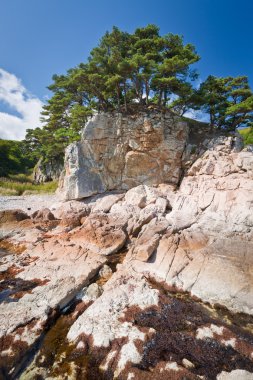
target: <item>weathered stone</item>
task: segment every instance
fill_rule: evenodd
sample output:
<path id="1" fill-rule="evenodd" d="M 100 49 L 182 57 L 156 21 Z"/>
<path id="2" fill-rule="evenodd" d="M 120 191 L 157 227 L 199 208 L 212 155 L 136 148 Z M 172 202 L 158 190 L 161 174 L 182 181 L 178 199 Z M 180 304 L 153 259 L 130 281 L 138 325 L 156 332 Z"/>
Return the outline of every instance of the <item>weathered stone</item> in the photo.
<path id="1" fill-rule="evenodd" d="M 32 219 L 46 221 L 51 220 L 55 220 L 55 218 L 52 212 L 47 208 L 44 209 L 40 210 L 39 210 L 33 213 L 31 217 Z"/>
<path id="2" fill-rule="evenodd" d="M 209 302 L 223 304 L 235 311 L 242 311 L 253 314 L 253 304 L 249 300 L 253 298 L 252 256 L 250 252 L 253 252 L 253 221 L 252 217 L 253 197 L 253 185 L 250 164 L 245 165 L 245 170 L 241 172 L 240 167 L 245 152 L 233 152 L 233 139 L 220 138 L 210 142 L 210 147 L 194 164 L 182 181 L 179 191 L 175 193 L 175 197 L 172 203 L 172 211 L 165 216 L 174 235 L 165 236 L 160 242 L 152 265 L 133 261 L 134 269 L 143 272 L 148 270 L 153 277 L 157 277 L 171 285 L 184 289 Z M 251 158 L 247 156 L 247 162 L 251 162 Z M 213 168 L 211 172 L 209 162 Z"/>
<path id="3" fill-rule="evenodd" d="M 87 217 L 81 227 L 71 232 L 69 237 L 72 242 L 81 246 L 87 248 L 96 253 L 102 255 L 109 255 L 118 251 L 123 247 L 125 243 L 127 238 L 125 233 L 122 229 L 122 226 L 118 224 L 116 219 L 112 217 L 108 217 L 107 214 L 92 214 L 88 217 Z"/>
<path id="4" fill-rule="evenodd" d="M 95 211 L 101 212 L 108 213 L 114 204 L 115 204 L 124 197 L 124 194 L 106 194 L 102 195 L 97 199 L 95 204 L 92 209 L 93 212 L 97 212 Z"/>
<path id="5" fill-rule="evenodd" d="M 68 215 L 61 220 L 59 226 L 65 228 L 65 231 L 70 231 L 75 228 L 81 225 L 81 221 L 82 217 L 79 216 L 74 214 L 75 215 Z"/>
<path id="6" fill-rule="evenodd" d="M 0 211 L 0 225 L 7 223 L 9 223 L 21 221 L 30 218 L 24 211 L 20 210 L 3 210 L 5 211 Z"/>
<path id="7" fill-rule="evenodd" d="M 160 235 L 156 234 L 154 236 L 147 238 L 145 235 L 144 237 L 142 236 L 138 241 L 137 246 L 134 251 L 135 257 L 138 260 L 146 262 L 151 256 L 154 252 L 158 245 L 159 240 L 159 236 Z"/>
<path id="8" fill-rule="evenodd" d="M 109 278 L 112 274 L 112 270 L 108 265 L 104 265 L 100 270 L 99 272 L 99 276 L 102 278 Z"/>
<path id="9" fill-rule="evenodd" d="M 103 294 L 80 316 L 70 329 L 68 335 L 68 339 L 73 342 L 78 342 L 78 338 L 83 334 L 88 337 L 91 337 L 95 347 L 108 347 L 116 340 L 126 338 L 125 342 L 119 348 L 119 356 L 114 374 L 116 378 L 124 369 L 128 361 L 138 364 L 141 360 L 141 356 L 137 349 L 136 342 L 145 340 L 145 334 L 134 325 L 133 321 L 124 321 L 125 313 L 129 307 L 135 306 L 143 310 L 147 307 L 157 305 L 158 301 L 158 291 L 151 288 L 144 277 L 140 276 L 134 276 L 130 274 L 126 277 L 119 274 L 105 285 Z M 111 355 L 109 351 L 108 360 Z"/>
<path id="10" fill-rule="evenodd" d="M 62 171 L 63 169 L 63 162 L 59 161 L 44 162 L 41 158 L 36 165 L 33 172 L 33 181 L 36 183 L 41 183 L 59 179 Z"/>
<path id="11" fill-rule="evenodd" d="M 182 361 L 183 366 L 186 368 L 191 369 L 195 367 L 195 365 L 190 361 L 188 359 L 184 358 Z"/>
<path id="12" fill-rule="evenodd" d="M 71 201 L 54 203 L 50 208 L 51 212 L 52 211 L 56 218 L 61 219 L 71 217 L 75 216 L 73 215 L 84 217 L 89 215 L 91 210 L 91 206 L 86 203 L 82 201 L 77 201 L 73 200 Z"/>
<path id="13" fill-rule="evenodd" d="M 55 204 L 51 209 L 58 220 L 44 220 L 51 215 L 42 210 L 41 218 L 18 220 L 16 214 L 2 214 L 1 246 L 6 249 L 1 256 L 0 283 L 1 310 L 0 315 L 1 349 L 0 360 L 18 363 L 22 354 L 27 353 L 46 328 L 48 322 L 53 320 L 54 310 L 65 311 L 69 330 L 64 326 L 70 345 L 66 348 L 60 347 L 48 367 L 31 373 L 53 379 L 53 370 L 62 367 L 65 372 L 58 378 L 89 376 L 90 367 L 78 367 L 78 363 L 85 363 L 88 356 L 98 367 L 91 370 L 106 371 L 107 378 L 140 379 L 199 378 L 248 378 L 253 372 L 251 323 L 253 312 L 253 219 L 252 215 L 253 201 L 252 152 L 241 150 L 236 136 L 220 137 L 202 142 L 203 153 L 194 153 L 195 163 L 189 166 L 178 190 L 169 185 L 149 186 L 144 182 L 124 193 L 108 192 L 82 200 Z M 162 122 L 156 126 L 157 118 L 145 118 L 141 131 L 136 123 L 139 140 L 131 138 L 123 160 L 131 152 L 147 155 L 153 150 L 151 138 L 157 138 L 158 146 Z M 112 129 L 99 128 L 95 123 L 98 145 L 95 159 L 99 162 L 100 153 L 105 161 L 103 144 L 107 144 Z M 112 185 L 122 164 L 120 157 L 117 164 L 109 155 L 105 170 L 111 170 L 108 179 Z M 128 124 L 129 117 L 121 117 L 117 122 L 119 139 L 133 130 Z M 78 311 L 73 312 L 77 319 L 70 322 L 69 306 L 73 301 Z M 94 141 L 94 133 L 89 126 L 86 137 L 91 145 Z M 35 361 L 39 367 L 45 359 L 42 351 Z M 136 179 L 128 178 L 126 183 L 131 187 Z M 17 346 L 23 348 L 17 355 Z M 178 130 L 178 140 L 183 138 Z M 8 365 L 7 375 L 12 372 Z M 66 345 L 65 336 L 61 344 Z M 55 353 L 50 352 L 51 361 Z"/>
<path id="14" fill-rule="evenodd" d="M 99 285 L 95 283 L 93 283 L 79 293 L 78 298 L 81 298 L 83 302 L 87 302 L 94 301 L 102 294 L 102 291 Z"/>
<path id="15" fill-rule="evenodd" d="M 217 380 L 253 380 L 253 373 L 251 373 L 247 371 L 238 369 L 239 370 L 236 370 L 229 372 L 222 371 L 217 377 Z"/>
<path id="16" fill-rule="evenodd" d="M 188 132 L 187 122 L 183 122 L 168 111 L 166 116 L 160 113 L 151 113 L 149 117 L 145 112 L 138 115 L 125 117 L 118 113 L 100 113 L 92 117 L 83 130 L 81 142 L 69 146 L 66 151 L 65 162 L 65 170 L 66 174 L 60 191 L 65 199 L 78 199 L 114 189 L 128 189 L 143 184 L 151 185 L 166 182 L 177 184 L 181 173 L 181 157 L 183 153 Z"/>

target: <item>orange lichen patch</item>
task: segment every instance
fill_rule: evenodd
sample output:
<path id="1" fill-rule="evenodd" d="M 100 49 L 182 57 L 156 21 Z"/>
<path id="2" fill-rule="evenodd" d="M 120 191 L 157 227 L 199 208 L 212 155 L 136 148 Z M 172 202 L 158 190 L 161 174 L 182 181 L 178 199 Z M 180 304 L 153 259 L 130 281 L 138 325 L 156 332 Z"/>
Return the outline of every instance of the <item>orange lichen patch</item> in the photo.
<path id="1" fill-rule="evenodd" d="M 42 286 L 46 284 L 49 280 L 48 279 L 44 280 L 37 279 L 29 280 L 24 280 L 18 277 L 13 277 L 15 278 L 9 278 L 4 280 L 0 282 L 0 302 L 14 302 L 12 301 L 18 299 L 22 298 L 26 293 L 31 294 L 33 289 L 38 286 Z"/>
<path id="2" fill-rule="evenodd" d="M 77 215 L 72 215 L 74 216 L 65 217 L 60 221 L 59 225 L 63 227 L 67 227 L 71 230 L 81 225 L 81 217 Z"/>
<path id="3" fill-rule="evenodd" d="M 107 216 L 109 215 L 93 215 L 92 217 L 88 217 L 84 223 L 81 227 L 72 231 L 69 235 L 70 240 L 77 244 L 83 244 L 84 242 L 99 252 L 102 251 L 108 252 L 105 254 L 115 253 L 113 252 L 118 251 L 124 246 L 126 239 L 126 235 L 121 228 L 118 228 L 115 221 Z"/>
<path id="4" fill-rule="evenodd" d="M 24 270 L 25 269 L 20 268 L 13 264 L 13 265 L 9 267 L 6 271 L 0 273 L 0 281 L 12 279 L 18 274 Z M 1 281 L 0 283 L 0 288 L 1 286 Z"/>
<path id="5" fill-rule="evenodd" d="M 19 254 L 23 253 L 26 249 L 26 246 L 21 244 L 16 244 L 11 241 L 7 239 L 2 239 L 4 240 L 0 240 L 0 249 L 2 249 L 10 253 L 15 254 Z"/>

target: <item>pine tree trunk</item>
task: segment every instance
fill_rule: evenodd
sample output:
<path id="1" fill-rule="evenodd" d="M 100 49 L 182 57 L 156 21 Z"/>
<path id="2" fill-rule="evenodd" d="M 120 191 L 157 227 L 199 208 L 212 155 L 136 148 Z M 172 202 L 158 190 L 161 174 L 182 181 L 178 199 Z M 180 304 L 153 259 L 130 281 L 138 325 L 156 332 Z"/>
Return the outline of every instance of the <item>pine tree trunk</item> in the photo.
<path id="1" fill-rule="evenodd" d="M 146 98 L 146 105 L 150 104 L 149 103 L 149 94 L 150 90 L 149 89 L 148 81 L 146 81 L 145 84 Z"/>
<path id="2" fill-rule="evenodd" d="M 161 89 L 159 93 L 158 105 L 161 106 L 162 98 L 163 91 Z"/>
<path id="3" fill-rule="evenodd" d="M 118 112 L 120 109 L 120 88 L 118 84 L 117 86 L 117 102 Z"/>
<path id="4" fill-rule="evenodd" d="M 124 100 L 125 110 L 127 113 L 127 99 L 126 86 L 126 82 L 124 82 Z"/>
<path id="5" fill-rule="evenodd" d="M 164 107 L 166 107 L 167 99 L 167 92 L 165 89 L 164 94 Z"/>

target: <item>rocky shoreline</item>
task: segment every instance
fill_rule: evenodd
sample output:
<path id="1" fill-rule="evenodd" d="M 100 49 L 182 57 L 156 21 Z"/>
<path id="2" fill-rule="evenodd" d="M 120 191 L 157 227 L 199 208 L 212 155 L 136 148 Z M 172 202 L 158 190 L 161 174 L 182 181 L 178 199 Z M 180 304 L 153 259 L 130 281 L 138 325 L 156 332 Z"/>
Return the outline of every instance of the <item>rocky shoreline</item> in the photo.
<path id="1" fill-rule="evenodd" d="M 29 215 L 30 215 L 36 211 L 40 208 L 47 208 L 58 201 L 58 197 L 55 195 L 50 195 L 46 194 L 48 195 L 38 195 L 16 196 L 0 196 L 0 211 L 20 209 L 24 211 Z"/>
<path id="2" fill-rule="evenodd" d="M 79 200 L 60 201 L 58 197 L 28 197 L 18 200 L 10 197 L 10 203 L 1 203 L 0 220 L 1 237 L 0 242 L 0 379 L 78 379 L 134 380 L 187 379 L 250 380 L 253 376 L 253 152 L 241 149 L 237 136 L 218 136 L 207 141 L 204 150 L 193 152 L 194 160 L 184 153 L 184 175 L 177 188 L 174 183 L 140 184 L 129 189 L 114 189 Z"/>

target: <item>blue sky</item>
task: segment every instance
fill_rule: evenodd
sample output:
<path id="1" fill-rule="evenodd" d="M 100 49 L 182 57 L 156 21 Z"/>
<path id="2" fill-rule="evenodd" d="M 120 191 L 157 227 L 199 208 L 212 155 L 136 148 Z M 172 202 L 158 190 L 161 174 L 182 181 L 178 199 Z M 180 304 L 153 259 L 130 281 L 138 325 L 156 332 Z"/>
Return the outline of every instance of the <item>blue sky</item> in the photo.
<path id="1" fill-rule="evenodd" d="M 1 49 L 0 60 L 0 137 L 23 138 L 25 128 L 38 126 L 39 111 L 42 104 L 50 94 L 46 88 L 51 82 L 51 78 L 54 73 L 59 74 L 87 59 L 90 50 L 95 46 L 102 35 L 114 25 L 131 32 L 138 26 L 144 26 L 149 23 L 154 23 L 160 26 L 162 34 L 170 32 L 184 35 L 185 41 L 193 43 L 201 57 L 201 61 L 197 65 L 202 81 L 210 74 L 220 76 L 235 75 L 248 75 L 253 88 L 253 30 L 252 26 L 253 0 L 138 0 L 117 1 L 113 0 L 42 0 L 0 0 L 0 45 Z"/>

